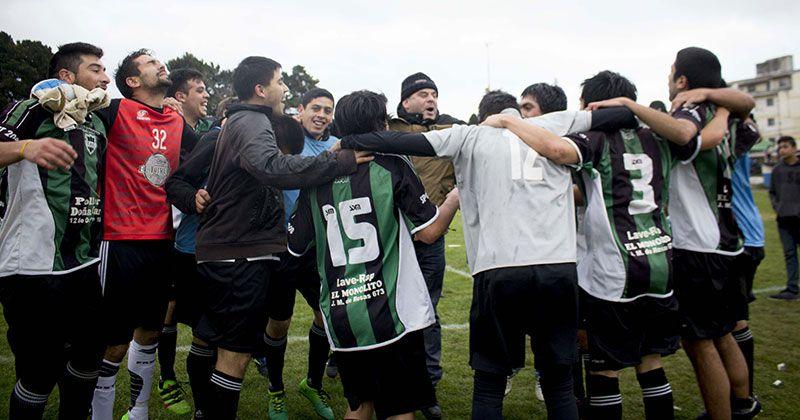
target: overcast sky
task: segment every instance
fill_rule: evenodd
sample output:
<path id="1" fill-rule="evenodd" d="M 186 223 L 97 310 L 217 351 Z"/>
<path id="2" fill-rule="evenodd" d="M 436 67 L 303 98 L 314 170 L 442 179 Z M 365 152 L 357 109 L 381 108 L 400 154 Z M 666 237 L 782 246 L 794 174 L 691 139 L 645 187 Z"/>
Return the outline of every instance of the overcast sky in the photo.
<path id="1" fill-rule="evenodd" d="M 722 63 L 724 77 L 729 81 L 753 77 L 756 62 L 792 53 L 800 61 L 800 3 L 795 1 L 606 1 L 600 2 L 542 1 L 336 1 L 320 2 L 300 0 L 274 1 L 219 0 L 211 1 L 56 1 L 4 0 L 0 13 L 0 28 L 16 39 L 37 39 L 52 47 L 68 42 L 85 41 L 103 47 L 110 76 L 126 52 L 143 47 L 151 48 L 164 61 L 188 52 L 231 69 L 244 57 L 258 54 L 278 60 L 286 70 L 300 63 L 338 98 L 356 89 L 368 89 L 386 93 L 391 113 L 399 101 L 401 80 L 418 70 L 427 73 L 439 86 L 441 111 L 466 120 L 476 107 L 487 86 L 487 42 L 491 87 L 518 95 L 527 85 L 537 82 L 555 82 L 567 91 L 570 109 L 579 107 L 580 81 L 605 68 L 620 72 L 637 84 L 640 103 L 667 99 L 667 77 L 676 52 L 686 46 L 701 46 L 717 53 Z"/>

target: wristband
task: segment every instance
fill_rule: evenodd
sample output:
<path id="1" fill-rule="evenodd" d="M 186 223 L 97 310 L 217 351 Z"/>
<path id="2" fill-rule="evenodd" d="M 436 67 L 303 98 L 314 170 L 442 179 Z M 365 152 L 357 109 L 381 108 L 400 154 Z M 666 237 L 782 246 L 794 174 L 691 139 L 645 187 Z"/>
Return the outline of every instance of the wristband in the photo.
<path id="1" fill-rule="evenodd" d="M 25 140 L 19 152 L 19 156 L 21 159 L 25 159 L 24 155 L 24 151 L 25 149 L 32 140 Z"/>

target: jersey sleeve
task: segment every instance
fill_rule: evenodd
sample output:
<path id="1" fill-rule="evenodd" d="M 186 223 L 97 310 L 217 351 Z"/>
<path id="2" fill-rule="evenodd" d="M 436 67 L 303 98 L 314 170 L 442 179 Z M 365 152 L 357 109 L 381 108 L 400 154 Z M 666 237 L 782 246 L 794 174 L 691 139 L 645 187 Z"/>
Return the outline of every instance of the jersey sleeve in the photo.
<path id="1" fill-rule="evenodd" d="M 465 146 L 470 142 L 470 137 L 474 140 L 474 136 L 470 136 L 471 131 L 478 128 L 478 126 L 457 125 L 450 128 L 425 132 L 423 134 L 435 151 L 438 157 L 456 160 L 463 151 Z"/>
<path id="2" fill-rule="evenodd" d="M 593 166 L 597 166 L 600 160 L 605 140 L 604 135 L 599 132 L 586 132 L 566 135 L 564 138 L 574 144 L 579 153 L 579 163 L 576 165 L 577 169 L 587 168 Z"/>
<path id="3" fill-rule="evenodd" d="M 702 142 L 700 136 L 696 136 L 684 145 L 679 145 L 673 142 L 665 140 L 667 143 L 673 158 L 673 166 L 679 162 L 686 163 L 691 162 L 701 150 Z M 654 137 L 657 134 L 653 133 Z"/>
<path id="4" fill-rule="evenodd" d="M 686 120 L 695 125 L 698 135 L 702 129 L 708 122 L 706 117 L 708 105 L 704 104 L 694 105 L 689 106 L 685 105 L 673 113 L 672 117 L 679 120 Z"/>
<path id="5" fill-rule="evenodd" d="M 0 141 L 5 142 L 11 142 L 35 138 L 37 126 L 42 120 L 38 115 L 42 110 L 37 100 L 31 99 L 29 100 L 19 101 L 8 106 L 0 116 Z"/>
<path id="6" fill-rule="evenodd" d="M 312 211 L 310 204 L 309 193 L 309 189 L 302 189 L 296 203 L 295 208 L 291 216 L 287 227 L 288 237 L 288 252 L 297 257 L 301 256 L 308 252 L 315 243 L 315 235 Z"/>
<path id="7" fill-rule="evenodd" d="M 750 150 L 761 138 L 761 136 L 756 125 L 749 121 L 738 121 L 735 126 L 735 135 L 731 136 L 731 140 L 729 146 L 733 155 L 737 157 L 737 158 Z"/>
<path id="8" fill-rule="evenodd" d="M 411 162 L 404 158 L 400 157 L 394 157 L 392 162 L 393 168 L 389 169 L 393 175 L 393 187 L 395 203 L 406 218 L 412 235 L 428 226 L 435 221 L 438 216 L 438 209 L 434 203 L 430 201 L 425 191 L 423 184 L 413 169 Z"/>

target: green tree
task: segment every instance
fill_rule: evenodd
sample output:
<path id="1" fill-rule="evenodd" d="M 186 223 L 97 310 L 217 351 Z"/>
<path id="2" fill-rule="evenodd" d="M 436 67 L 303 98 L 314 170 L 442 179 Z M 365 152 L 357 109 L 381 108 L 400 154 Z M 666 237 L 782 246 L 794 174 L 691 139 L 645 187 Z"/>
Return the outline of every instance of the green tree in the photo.
<path id="1" fill-rule="evenodd" d="M 304 94 L 311 89 L 316 87 L 319 82 L 319 80 L 310 75 L 304 67 L 300 65 L 295 65 L 292 69 L 292 73 L 288 74 L 284 71 L 282 75 L 285 83 L 289 89 L 287 100 L 285 102 L 286 108 L 295 108 L 300 105 L 302 96 Z"/>
<path id="2" fill-rule="evenodd" d="M 470 125 L 476 125 L 480 123 L 480 122 L 477 115 L 473 113 L 469 118 L 468 123 Z"/>
<path id="3" fill-rule="evenodd" d="M 206 87 L 210 96 L 209 98 L 208 109 L 210 114 L 215 113 L 218 104 L 224 99 L 228 97 L 234 96 L 233 89 L 233 70 L 222 70 L 219 65 L 212 62 L 203 60 L 186 51 L 182 56 L 171 59 L 166 62 L 168 69 L 173 70 L 183 68 L 192 68 L 197 70 L 204 74 L 205 78 Z"/>
<path id="4" fill-rule="evenodd" d="M 15 42 L 11 36 L 4 32 L 0 32 L 0 107 L 4 108 L 13 101 L 27 98 L 31 88 L 34 84 L 46 78 L 49 62 L 53 54 L 52 49 L 38 41 L 24 40 Z"/>

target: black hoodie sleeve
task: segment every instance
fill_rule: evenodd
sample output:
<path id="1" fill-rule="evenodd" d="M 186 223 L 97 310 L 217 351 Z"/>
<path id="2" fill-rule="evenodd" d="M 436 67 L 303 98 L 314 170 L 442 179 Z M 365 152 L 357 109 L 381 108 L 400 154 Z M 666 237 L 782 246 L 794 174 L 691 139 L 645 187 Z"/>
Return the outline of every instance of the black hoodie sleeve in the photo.
<path id="1" fill-rule="evenodd" d="M 165 185 L 168 201 L 173 205 L 186 214 L 196 214 L 195 195 L 198 189 L 202 188 L 212 161 L 217 137 L 220 130 L 215 130 L 207 134 L 199 141 L 194 149 L 178 168 L 168 179 Z"/>
<path id="2" fill-rule="evenodd" d="M 591 112 L 591 131 L 597 131 L 610 132 L 625 128 L 634 128 L 638 127 L 638 122 L 634 113 L 624 106 L 617 107 L 603 108 Z"/>
<path id="3" fill-rule="evenodd" d="M 418 156 L 436 156 L 436 152 L 428 140 L 423 134 L 386 131 L 344 136 L 341 141 L 342 148 L 349 149 Z"/>

